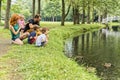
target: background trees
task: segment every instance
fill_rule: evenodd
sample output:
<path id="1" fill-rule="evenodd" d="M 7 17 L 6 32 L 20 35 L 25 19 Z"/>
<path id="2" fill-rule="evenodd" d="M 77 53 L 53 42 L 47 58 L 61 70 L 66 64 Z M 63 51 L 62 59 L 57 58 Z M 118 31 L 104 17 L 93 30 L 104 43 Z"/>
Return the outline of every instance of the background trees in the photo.
<path id="1" fill-rule="evenodd" d="M 43 8 L 42 6 L 41 16 L 42 14 L 42 19 L 45 21 L 54 21 L 52 22 L 56 21 L 60 21 L 61 12 L 61 8 L 60 1 L 56 0 L 52 1 L 50 1 L 46 2 L 46 4 Z"/>
<path id="2" fill-rule="evenodd" d="M 36 14 L 41 14 L 42 16 L 42 20 L 45 21 L 61 21 L 61 25 L 64 25 L 65 21 L 73 21 L 73 24 L 78 24 L 82 23 L 83 24 L 88 23 L 88 24 L 92 22 L 101 22 L 103 18 L 106 18 L 108 16 L 119 16 L 120 10 L 120 1 L 118 0 L 28 0 L 0 0 L 0 15 L 3 15 L 0 17 L 1 19 L 6 21 L 5 28 L 9 27 L 8 26 L 9 16 L 14 13 L 17 13 L 22 14 L 26 17 L 26 21 Z M 5 13 L 7 13 L 6 15 L 5 17 Z M 20 6 L 23 5 L 24 3 L 24 6 Z M 1 5 L 2 2 L 2 7 Z M 11 12 L 10 10 L 11 7 Z"/>

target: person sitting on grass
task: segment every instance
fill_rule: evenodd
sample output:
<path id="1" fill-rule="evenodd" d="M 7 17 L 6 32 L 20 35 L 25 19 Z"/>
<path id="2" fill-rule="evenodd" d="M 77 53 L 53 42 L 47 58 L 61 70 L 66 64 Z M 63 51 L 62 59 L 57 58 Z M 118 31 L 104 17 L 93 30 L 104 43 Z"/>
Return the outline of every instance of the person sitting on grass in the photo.
<path id="1" fill-rule="evenodd" d="M 24 16 L 22 15 L 20 15 L 19 25 L 21 26 L 21 34 L 22 36 L 25 26 Z"/>
<path id="2" fill-rule="evenodd" d="M 41 32 L 41 28 L 39 28 L 39 27 L 35 25 L 34 27 L 34 31 L 32 31 L 28 37 L 28 43 L 30 44 L 34 44 L 36 40 L 37 36 L 41 35 L 42 33 Z"/>
<path id="3" fill-rule="evenodd" d="M 19 23 L 18 23 L 20 19 L 20 16 L 17 14 L 13 14 L 10 20 L 10 27 L 9 28 L 11 33 L 12 39 L 12 43 L 20 45 L 24 44 L 23 43 L 20 39 L 20 34 L 21 26 L 19 26 Z"/>
<path id="4" fill-rule="evenodd" d="M 25 32 L 27 34 L 29 31 L 29 35 L 32 31 L 33 33 L 34 25 L 38 25 L 39 27 L 39 23 L 41 19 L 41 16 L 38 14 L 34 16 L 34 19 L 30 19 L 26 25 L 24 29 L 24 34 Z M 25 36 L 21 37 L 21 41 L 22 40 L 28 37 L 28 35 L 23 35 Z"/>
<path id="5" fill-rule="evenodd" d="M 41 47 L 45 46 L 45 45 L 48 41 L 48 37 L 49 29 L 47 28 L 42 28 L 42 32 L 41 30 L 42 34 L 37 37 L 36 41 L 36 45 L 37 47 Z"/>
<path id="6" fill-rule="evenodd" d="M 36 40 L 36 32 L 34 30 L 33 33 L 32 31 L 28 37 L 28 43 L 30 44 L 34 44 Z"/>

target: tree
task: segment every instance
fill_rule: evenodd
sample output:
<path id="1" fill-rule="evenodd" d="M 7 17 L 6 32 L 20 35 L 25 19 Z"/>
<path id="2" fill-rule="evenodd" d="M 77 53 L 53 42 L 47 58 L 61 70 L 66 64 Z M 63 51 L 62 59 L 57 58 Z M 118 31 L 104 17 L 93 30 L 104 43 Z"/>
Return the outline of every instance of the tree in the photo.
<path id="1" fill-rule="evenodd" d="M 73 20 L 74 24 L 79 24 L 80 20 L 79 19 L 80 12 L 79 14 L 79 6 L 78 5 L 74 7 L 73 8 Z"/>
<path id="2" fill-rule="evenodd" d="M 41 0 L 38 0 L 38 14 L 40 14 L 41 8 Z"/>
<path id="3" fill-rule="evenodd" d="M 34 18 L 35 15 L 35 0 L 33 0 L 33 11 L 32 12 Z"/>
<path id="4" fill-rule="evenodd" d="M 79 24 L 80 20 L 80 13 L 79 8 L 80 10 L 80 4 L 78 3 L 81 3 L 80 0 L 78 0 L 74 1 L 76 0 L 72 1 L 73 11 L 73 20 L 74 24 Z"/>
<path id="5" fill-rule="evenodd" d="M 82 0 L 83 4 L 82 2 L 82 12 L 83 10 L 82 15 L 82 24 L 85 24 L 85 0 Z"/>
<path id="6" fill-rule="evenodd" d="M 62 0 L 62 14 L 61 25 L 64 26 L 65 18 L 65 2 L 66 1 Z"/>
<path id="7" fill-rule="evenodd" d="M 1 12 L 2 0 L 0 0 L 0 23 L 1 21 Z"/>
<path id="8" fill-rule="evenodd" d="M 90 24 L 90 0 L 88 0 L 88 4 L 87 8 L 88 6 L 87 17 L 87 23 Z"/>
<path id="9" fill-rule="evenodd" d="M 67 16 L 69 12 L 71 7 L 71 2 L 68 7 L 67 13 L 65 13 L 65 2 L 66 1 L 62 0 L 62 17 L 61 22 L 61 26 L 64 26 L 65 19 Z"/>
<path id="10" fill-rule="evenodd" d="M 11 5 L 11 0 L 7 0 L 7 4 L 6 13 L 5 20 L 5 24 L 4 28 L 9 28 L 9 18 Z"/>
<path id="11" fill-rule="evenodd" d="M 60 1 L 56 0 L 54 1 L 48 1 L 48 3 L 46 3 L 45 7 L 43 9 L 42 15 L 44 18 L 44 20 L 49 21 L 53 21 L 54 23 L 55 19 L 57 22 L 57 17 L 60 16 L 61 16 L 61 8 Z"/>

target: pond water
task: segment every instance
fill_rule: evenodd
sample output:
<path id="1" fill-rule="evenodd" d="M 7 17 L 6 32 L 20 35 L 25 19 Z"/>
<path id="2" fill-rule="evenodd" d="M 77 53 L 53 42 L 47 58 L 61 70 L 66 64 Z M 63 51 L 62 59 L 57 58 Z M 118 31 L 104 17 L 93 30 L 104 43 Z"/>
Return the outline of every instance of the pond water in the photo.
<path id="1" fill-rule="evenodd" d="M 83 65 L 87 68 L 92 67 L 90 68 L 95 68 L 97 75 L 103 80 L 120 80 L 120 33 L 119 28 L 114 27 L 110 30 L 106 29 L 102 29 L 97 31 L 85 33 L 75 37 L 67 39 L 65 43 L 65 54 L 67 57 L 75 59 L 75 60 L 79 65 Z"/>

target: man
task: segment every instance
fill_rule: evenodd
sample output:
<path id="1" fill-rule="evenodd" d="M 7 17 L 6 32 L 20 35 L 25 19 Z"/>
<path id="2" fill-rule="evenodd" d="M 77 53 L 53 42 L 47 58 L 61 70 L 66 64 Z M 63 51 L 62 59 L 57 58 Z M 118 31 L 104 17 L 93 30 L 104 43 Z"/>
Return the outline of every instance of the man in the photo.
<path id="1" fill-rule="evenodd" d="M 36 26 L 40 26 L 39 23 L 41 19 L 41 16 L 38 14 L 34 16 L 34 18 L 29 20 L 25 27 L 24 32 L 24 34 L 19 38 L 22 40 L 28 37 L 29 35 L 32 31 L 32 29 L 33 31 Z"/>
<path id="2" fill-rule="evenodd" d="M 30 19 L 26 25 L 24 30 L 24 34 L 26 31 L 30 32 L 27 30 L 33 29 L 35 25 L 41 26 L 39 24 L 39 23 L 41 19 L 40 14 L 39 16 L 38 14 L 34 16 L 34 19 Z"/>

